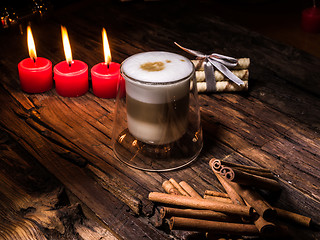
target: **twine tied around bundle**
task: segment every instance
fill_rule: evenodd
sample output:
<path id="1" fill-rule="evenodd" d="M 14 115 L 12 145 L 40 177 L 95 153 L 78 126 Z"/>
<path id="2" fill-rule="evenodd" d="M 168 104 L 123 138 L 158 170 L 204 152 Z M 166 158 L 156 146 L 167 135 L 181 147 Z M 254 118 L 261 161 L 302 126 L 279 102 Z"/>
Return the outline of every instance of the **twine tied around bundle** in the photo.
<path id="1" fill-rule="evenodd" d="M 183 50 L 197 57 L 197 59 L 205 61 L 204 62 L 204 66 L 205 76 L 207 87 L 207 91 L 215 91 L 216 85 L 216 81 L 214 73 L 215 69 L 219 70 L 220 72 L 230 80 L 239 86 L 244 85 L 244 82 L 230 71 L 227 67 L 233 67 L 237 66 L 238 62 L 238 60 L 232 57 L 227 56 L 219 54 L 213 53 L 209 55 L 204 54 L 198 51 L 189 49 L 182 46 L 175 42 L 174 43 Z"/>

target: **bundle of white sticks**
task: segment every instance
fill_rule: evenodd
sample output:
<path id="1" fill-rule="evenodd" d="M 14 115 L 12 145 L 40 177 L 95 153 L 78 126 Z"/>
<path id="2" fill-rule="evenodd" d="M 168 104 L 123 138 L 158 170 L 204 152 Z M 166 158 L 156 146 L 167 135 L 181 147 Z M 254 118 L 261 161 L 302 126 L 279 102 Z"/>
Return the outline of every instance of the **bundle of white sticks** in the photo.
<path id="1" fill-rule="evenodd" d="M 244 84 L 240 86 L 233 82 L 223 75 L 220 71 L 216 70 L 215 69 L 214 73 L 216 84 L 215 92 L 227 92 L 240 91 L 244 91 L 248 90 L 249 69 L 248 71 L 248 69 L 250 65 L 250 59 L 248 58 L 242 58 L 238 59 L 238 64 L 234 68 L 230 69 L 232 73 L 241 79 L 244 83 Z M 204 62 L 201 60 L 191 60 L 194 65 L 196 70 L 195 75 L 197 82 L 197 86 L 198 92 L 207 92 L 207 86 L 204 69 Z"/>

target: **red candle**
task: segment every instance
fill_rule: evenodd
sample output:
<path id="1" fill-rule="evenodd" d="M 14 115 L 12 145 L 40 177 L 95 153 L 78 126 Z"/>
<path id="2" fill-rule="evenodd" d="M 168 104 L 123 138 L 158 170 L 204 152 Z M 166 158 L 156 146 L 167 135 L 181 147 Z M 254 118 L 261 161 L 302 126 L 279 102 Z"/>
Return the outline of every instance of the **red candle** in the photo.
<path id="1" fill-rule="evenodd" d="M 104 98 L 115 98 L 117 94 L 117 86 L 120 79 L 120 64 L 112 62 L 108 64 L 104 63 L 101 63 L 97 64 L 91 69 L 91 73 L 92 83 L 93 92 L 97 97 Z"/>
<path id="2" fill-rule="evenodd" d="M 111 54 L 109 45 L 106 32 L 103 27 L 102 33 L 104 53 L 105 61 L 104 63 L 100 63 L 96 65 L 91 69 L 91 73 L 93 93 L 98 97 L 103 98 L 115 98 L 117 94 L 118 85 L 120 78 L 120 64 L 111 62 Z"/>
<path id="3" fill-rule="evenodd" d="M 88 91 L 88 68 L 87 64 L 81 61 L 77 60 L 72 60 L 72 56 L 70 44 L 68 37 L 67 31 L 65 27 L 61 26 L 62 37 L 65 55 L 66 57 L 66 61 L 61 62 L 54 66 L 54 77 L 56 89 L 57 93 L 62 96 L 67 97 L 76 97 L 80 96 L 84 94 Z"/>
<path id="4" fill-rule="evenodd" d="M 56 90 L 58 94 L 64 97 L 76 97 L 80 96 L 84 94 L 88 91 L 88 68 L 87 64 L 81 61 L 77 60 L 73 60 L 70 65 L 65 61 L 58 63 L 54 68 L 54 78 L 55 82 Z"/>
<path id="5" fill-rule="evenodd" d="M 312 33 L 320 32 L 320 9 L 314 5 L 313 7 L 303 10 L 302 15 L 302 20 L 301 25 L 303 30 L 307 32 L 314 32 Z"/>
<path id="6" fill-rule="evenodd" d="M 25 59 L 21 61 L 18 65 L 18 69 L 21 88 L 24 91 L 30 93 L 39 93 L 47 91 L 52 88 L 52 63 L 47 59 L 41 57 L 37 57 L 36 52 L 34 41 L 31 30 L 30 25 L 27 28 L 27 38 L 29 53 L 30 58 Z"/>

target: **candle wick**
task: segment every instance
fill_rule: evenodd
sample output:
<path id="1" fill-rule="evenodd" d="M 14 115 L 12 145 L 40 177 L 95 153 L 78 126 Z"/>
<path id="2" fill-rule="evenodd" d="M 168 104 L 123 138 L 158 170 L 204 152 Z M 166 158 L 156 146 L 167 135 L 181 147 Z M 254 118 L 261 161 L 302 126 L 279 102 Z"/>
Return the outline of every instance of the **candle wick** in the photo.
<path id="1" fill-rule="evenodd" d="M 34 63 L 36 63 L 36 58 L 34 56 L 33 59 Z"/>
<path id="2" fill-rule="evenodd" d="M 107 63 L 107 69 L 109 69 L 109 63 Z"/>
<path id="3" fill-rule="evenodd" d="M 71 62 L 68 62 L 69 67 L 71 67 Z"/>
<path id="4" fill-rule="evenodd" d="M 316 2 L 317 1 L 313 0 L 313 7 L 316 8 Z"/>

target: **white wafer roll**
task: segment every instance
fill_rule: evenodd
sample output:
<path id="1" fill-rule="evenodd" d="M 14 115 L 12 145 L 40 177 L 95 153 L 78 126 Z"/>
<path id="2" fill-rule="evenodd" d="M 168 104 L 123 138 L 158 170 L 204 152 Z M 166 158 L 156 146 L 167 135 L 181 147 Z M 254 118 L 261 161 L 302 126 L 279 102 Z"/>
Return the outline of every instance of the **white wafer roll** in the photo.
<path id="1" fill-rule="evenodd" d="M 243 91 L 248 90 L 248 81 L 244 81 L 244 85 L 240 86 L 230 81 L 219 81 L 221 82 L 216 82 L 216 92 L 228 92 L 239 91 Z M 206 82 L 197 82 L 197 86 L 198 92 L 205 92 L 207 91 L 207 87 Z"/>
<path id="2" fill-rule="evenodd" d="M 244 69 L 242 70 L 232 70 L 231 72 L 235 75 L 242 80 L 248 80 L 249 78 L 249 71 L 248 69 Z M 216 70 L 214 72 L 216 82 L 217 81 L 226 81 L 228 80 L 220 71 Z M 195 74 L 197 82 L 201 82 L 205 81 L 205 72 L 203 71 L 196 71 Z"/>

